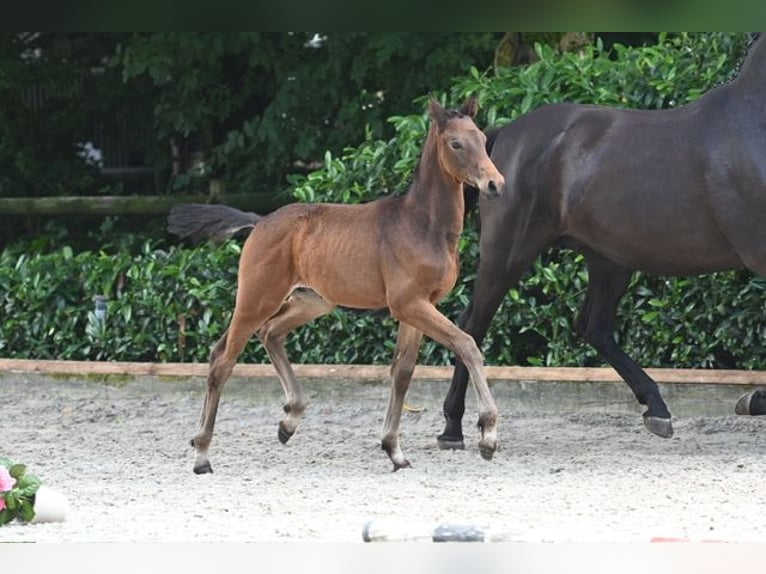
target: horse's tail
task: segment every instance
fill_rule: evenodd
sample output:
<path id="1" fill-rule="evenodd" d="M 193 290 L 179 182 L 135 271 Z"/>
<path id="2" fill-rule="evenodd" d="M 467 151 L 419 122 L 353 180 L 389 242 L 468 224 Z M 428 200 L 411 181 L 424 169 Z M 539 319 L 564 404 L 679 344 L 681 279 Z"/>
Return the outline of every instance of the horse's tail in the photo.
<path id="1" fill-rule="evenodd" d="M 479 190 L 471 186 L 464 185 L 464 191 L 465 213 L 467 214 L 474 209 L 478 202 L 479 194 Z M 501 127 L 493 127 L 484 131 L 487 138 L 486 145 L 487 154 L 490 155 Z"/>
<path id="2" fill-rule="evenodd" d="M 182 238 L 189 238 L 195 243 L 207 238 L 220 242 L 234 235 L 241 230 L 253 228 L 262 217 L 254 213 L 246 212 L 225 205 L 203 204 L 179 204 L 172 208 L 168 217 L 168 231 Z"/>

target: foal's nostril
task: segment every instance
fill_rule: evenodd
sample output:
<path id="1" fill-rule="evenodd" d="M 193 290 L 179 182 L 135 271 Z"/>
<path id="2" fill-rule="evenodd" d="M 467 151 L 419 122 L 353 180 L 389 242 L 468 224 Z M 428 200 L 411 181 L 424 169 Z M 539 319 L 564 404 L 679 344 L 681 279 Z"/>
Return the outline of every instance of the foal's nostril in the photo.
<path id="1" fill-rule="evenodd" d="M 488 184 L 488 188 L 489 196 L 493 198 L 498 196 L 499 194 L 499 188 L 497 184 L 494 180 L 490 180 Z"/>

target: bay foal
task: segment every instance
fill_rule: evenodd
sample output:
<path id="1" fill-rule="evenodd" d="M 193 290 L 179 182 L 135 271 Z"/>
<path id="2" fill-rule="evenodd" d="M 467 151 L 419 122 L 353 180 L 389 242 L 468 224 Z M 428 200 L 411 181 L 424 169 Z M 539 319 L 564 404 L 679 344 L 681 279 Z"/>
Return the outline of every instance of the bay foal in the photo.
<path id="1" fill-rule="evenodd" d="M 230 326 L 212 350 L 200 431 L 191 441 L 196 451 L 195 474 L 212 472 L 208 454 L 222 388 L 249 339 L 255 333 L 265 346 L 286 394 L 285 416 L 279 425 L 278 439 L 285 444 L 294 433 L 307 402 L 286 355 L 283 341 L 290 331 L 331 311 L 336 306 L 363 309 L 387 308 L 400 323 L 391 371 L 392 382 L 381 443 L 396 469 L 410 466 L 399 445 L 399 430 L 402 408 L 416 362 L 423 333 L 453 351 L 468 369 L 476 391 L 479 408 L 480 454 L 490 460 L 496 449 L 497 409 L 485 379 L 482 354 L 474 341 L 438 311 L 434 305 L 452 289 L 458 276 L 458 242 L 463 226 L 464 206 L 463 183 L 473 186 L 489 197 L 498 196 L 505 182 L 485 151 L 486 136 L 475 126 L 476 100 L 468 99 L 460 110 L 445 110 L 436 100 L 429 103 L 431 126 L 410 189 L 403 197 L 389 197 L 359 205 L 323 204 L 290 204 L 264 217 L 217 205 L 179 205 L 171 211 L 168 230 L 182 237 L 223 239 L 242 229 L 253 228 L 240 257 L 236 302 Z"/>

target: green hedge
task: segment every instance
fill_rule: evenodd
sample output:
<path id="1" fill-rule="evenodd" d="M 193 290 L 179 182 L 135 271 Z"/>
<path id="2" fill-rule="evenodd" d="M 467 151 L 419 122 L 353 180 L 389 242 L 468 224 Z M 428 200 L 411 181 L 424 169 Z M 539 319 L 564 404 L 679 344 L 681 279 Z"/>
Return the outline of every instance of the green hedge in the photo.
<path id="1" fill-rule="evenodd" d="M 234 298 L 239 240 L 220 246 L 162 248 L 147 241 L 134 255 L 118 248 L 75 254 L 68 248 L 21 255 L 19 246 L 0 255 L 3 325 L 0 335 L 0 357 L 172 361 L 204 361 L 229 320 Z M 743 34 L 712 33 L 663 36 L 658 46 L 604 52 L 597 46 L 580 54 L 556 54 L 548 47 L 538 47 L 539 63 L 487 74 L 474 70 L 456 80 L 449 94 L 438 95 L 444 102 L 457 103 L 476 92 L 482 104 L 480 122 L 499 125 L 547 102 L 567 100 L 627 107 L 661 108 L 683 104 L 733 76 L 747 40 Z M 729 272 L 695 278 L 669 279 L 637 275 L 621 307 L 621 337 L 627 351 L 646 366 L 765 368 L 763 306 L 764 282 L 745 272 Z M 524 281 L 504 299 L 483 347 L 488 364 L 601 365 L 593 350 L 574 336 L 573 327 L 587 284 L 587 274 L 579 254 L 565 251 L 543 254 Z M 389 141 L 375 140 L 369 133 L 361 144 L 336 157 L 326 154 L 324 167 L 306 177 L 292 178 L 296 200 L 358 202 L 405 190 L 418 158 L 427 125 L 426 114 L 391 118 L 397 136 Z M 293 362 L 389 364 L 397 325 L 386 313 L 337 311 L 297 331 L 288 340 L 288 352 Z M 461 242 L 463 272 L 455 289 L 440 306 L 445 315 L 455 320 L 467 304 L 478 259 L 477 233 L 469 220 Z M 449 364 L 453 359 L 450 353 L 431 341 L 424 342 L 419 361 L 428 364 Z M 241 359 L 248 362 L 268 362 L 260 344 L 252 342 Z M 93 296 L 107 296 L 107 315 L 102 323 L 95 314 Z"/>
<path id="2" fill-rule="evenodd" d="M 206 360 L 210 345 L 223 331 L 222 323 L 233 300 L 233 287 L 236 283 L 238 246 L 232 242 L 221 249 L 156 249 L 147 242 L 140 253 L 133 255 L 123 252 L 84 252 L 76 255 L 67 247 L 52 253 L 14 257 L 8 251 L 0 257 L 0 282 L 7 287 L 1 295 L 4 319 L 0 344 L 0 355 L 8 357 L 145 361 L 163 361 Z M 107 312 L 103 322 L 95 315 L 95 295 L 107 296 Z"/>

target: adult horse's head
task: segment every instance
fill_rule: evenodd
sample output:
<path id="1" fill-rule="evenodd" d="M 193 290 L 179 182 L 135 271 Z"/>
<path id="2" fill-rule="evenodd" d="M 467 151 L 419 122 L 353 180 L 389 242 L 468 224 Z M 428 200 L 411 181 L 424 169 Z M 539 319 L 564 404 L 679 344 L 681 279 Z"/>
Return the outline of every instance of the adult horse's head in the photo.
<path id="1" fill-rule="evenodd" d="M 430 115 L 435 124 L 438 136 L 437 143 L 439 160 L 444 170 L 461 183 L 474 187 L 491 198 L 497 197 L 502 191 L 505 181 L 503 176 L 486 153 L 486 135 L 475 125 L 474 120 L 478 107 L 476 99 L 471 96 L 459 110 L 446 110 L 436 100 L 431 100 L 429 110 Z"/>

